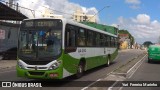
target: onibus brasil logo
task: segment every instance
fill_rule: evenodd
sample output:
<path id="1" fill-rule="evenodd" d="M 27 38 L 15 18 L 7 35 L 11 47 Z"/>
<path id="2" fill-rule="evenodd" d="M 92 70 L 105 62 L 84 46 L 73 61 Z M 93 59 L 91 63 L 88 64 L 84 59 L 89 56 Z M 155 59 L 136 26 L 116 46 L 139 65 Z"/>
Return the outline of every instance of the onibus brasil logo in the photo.
<path id="1" fill-rule="evenodd" d="M 19 82 L 2 82 L 2 87 L 42 87 L 41 83 L 33 83 L 23 82 L 25 83 Z"/>

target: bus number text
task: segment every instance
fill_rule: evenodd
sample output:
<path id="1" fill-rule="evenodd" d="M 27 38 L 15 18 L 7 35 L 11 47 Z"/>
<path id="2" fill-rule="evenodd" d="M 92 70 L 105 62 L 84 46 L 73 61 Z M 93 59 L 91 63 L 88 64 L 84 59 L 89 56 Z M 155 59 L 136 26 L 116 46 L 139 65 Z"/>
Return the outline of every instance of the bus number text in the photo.
<path id="1" fill-rule="evenodd" d="M 86 52 L 86 49 L 78 49 L 78 53 L 85 52 Z"/>

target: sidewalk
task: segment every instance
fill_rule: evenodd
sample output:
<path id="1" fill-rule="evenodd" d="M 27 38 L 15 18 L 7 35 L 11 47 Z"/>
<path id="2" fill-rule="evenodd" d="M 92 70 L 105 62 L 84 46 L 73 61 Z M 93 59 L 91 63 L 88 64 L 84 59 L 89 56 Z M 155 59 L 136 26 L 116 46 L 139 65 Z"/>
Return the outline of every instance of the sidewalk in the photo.
<path id="1" fill-rule="evenodd" d="M 119 49 L 118 52 L 126 52 L 130 50 L 138 50 L 145 51 L 147 50 L 135 49 Z"/>
<path id="2" fill-rule="evenodd" d="M 118 52 L 126 52 L 130 50 L 134 50 L 132 49 L 119 49 Z"/>
<path id="3" fill-rule="evenodd" d="M 6 69 L 15 67 L 17 63 L 17 60 L 0 60 L 0 71 L 2 69 Z"/>

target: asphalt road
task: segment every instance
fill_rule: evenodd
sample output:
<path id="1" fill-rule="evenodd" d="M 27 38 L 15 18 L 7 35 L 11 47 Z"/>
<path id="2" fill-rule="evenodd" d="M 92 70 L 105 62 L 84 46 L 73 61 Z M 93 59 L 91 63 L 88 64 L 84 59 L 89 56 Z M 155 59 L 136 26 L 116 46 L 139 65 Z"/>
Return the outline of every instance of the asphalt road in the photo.
<path id="1" fill-rule="evenodd" d="M 159 67 L 160 69 L 160 65 L 159 61 L 158 63 L 153 63 L 151 64 L 147 62 L 147 57 L 146 57 L 142 64 L 133 75 L 132 77 L 127 80 L 128 81 L 137 81 L 135 84 L 139 83 L 140 80 L 140 82 L 143 81 L 142 83 L 145 82 L 143 83 L 147 83 L 144 81 L 149 81 L 150 82 L 146 82 L 149 84 L 150 83 L 154 83 L 154 82 L 151 81 L 155 81 L 160 81 L 160 72 Z M 120 90 L 160 90 L 160 87 L 143 87 L 139 86 L 141 87 L 124 87 Z M 156 83 L 156 82 L 155 83 L 155 84 L 159 84 L 160 86 L 160 82 Z"/>
<path id="2" fill-rule="evenodd" d="M 97 68 L 87 71 L 83 77 L 79 79 L 75 79 L 72 77 L 65 78 L 64 80 L 69 80 L 69 82 L 61 83 L 59 83 L 59 87 L 54 87 L 38 88 L 30 88 L 30 90 L 52 90 L 50 89 L 59 90 L 79 90 L 84 88 L 85 87 L 80 87 L 73 86 L 71 85 L 76 84 L 74 83 L 80 84 L 84 82 L 78 83 L 76 82 L 81 81 L 85 81 L 83 82 L 89 81 L 93 81 L 93 82 L 98 80 L 99 79 L 106 77 L 107 75 L 108 74 L 120 66 L 126 63 L 133 58 L 144 52 L 143 50 L 133 50 L 135 49 L 131 50 L 120 51 L 118 56 L 113 63 L 109 67 L 101 66 Z M 16 74 L 15 68 L 11 68 L 13 69 L 10 69 L 6 71 L 0 72 L 0 80 L 3 81 L 36 81 L 36 80 L 21 78 L 17 77 Z M 22 88 L 0 88 L 0 90 L 4 89 L 5 90 L 13 90 L 17 89 L 21 90 Z M 23 88 L 23 89 L 24 90 L 28 90 L 27 88 Z M 86 86 L 90 85 L 90 84 L 89 82 Z M 70 87 L 65 88 L 67 87 L 64 86 L 70 86 Z M 50 81 L 48 84 L 51 83 Z M 46 83 L 47 85 L 47 82 Z"/>

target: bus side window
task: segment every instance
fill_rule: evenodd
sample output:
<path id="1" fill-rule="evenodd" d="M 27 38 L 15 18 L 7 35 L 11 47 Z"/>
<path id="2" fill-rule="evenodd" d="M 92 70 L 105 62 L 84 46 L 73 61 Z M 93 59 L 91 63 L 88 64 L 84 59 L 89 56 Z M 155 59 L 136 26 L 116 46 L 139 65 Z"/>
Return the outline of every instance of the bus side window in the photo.
<path id="1" fill-rule="evenodd" d="M 81 28 L 80 28 L 78 32 L 78 35 L 77 40 L 78 46 L 85 46 L 86 45 L 85 40 L 86 42 L 86 36 L 85 38 L 86 34 L 85 36 L 85 30 Z"/>
<path id="2" fill-rule="evenodd" d="M 98 33 L 94 36 L 96 36 L 95 40 L 96 38 L 96 47 L 100 47 L 100 33 Z"/>
<path id="3" fill-rule="evenodd" d="M 115 39 L 115 47 L 117 47 L 118 42 L 116 37 Z"/>
<path id="4" fill-rule="evenodd" d="M 94 39 L 94 35 L 93 31 L 88 31 L 87 34 L 87 46 L 94 46 L 94 40 L 93 37 Z"/>
<path id="5" fill-rule="evenodd" d="M 110 40 L 110 36 L 107 36 L 107 46 L 110 47 L 111 45 L 109 44 L 111 44 Z"/>
<path id="6" fill-rule="evenodd" d="M 65 39 L 65 53 L 75 52 L 76 50 L 76 36 L 77 28 L 78 27 L 67 24 L 66 26 Z"/>
<path id="7" fill-rule="evenodd" d="M 66 38 L 65 42 L 67 47 L 75 47 L 76 45 L 76 40 L 75 42 L 76 36 L 75 38 L 76 30 L 75 31 L 73 27 L 69 27 L 69 25 L 66 29 Z"/>
<path id="8" fill-rule="evenodd" d="M 100 46 L 104 47 L 105 45 L 105 36 L 102 34 L 100 34 Z"/>
<path id="9" fill-rule="evenodd" d="M 114 47 L 114 40 L 112 36 L 111 37 L 111 47 Z"/>

